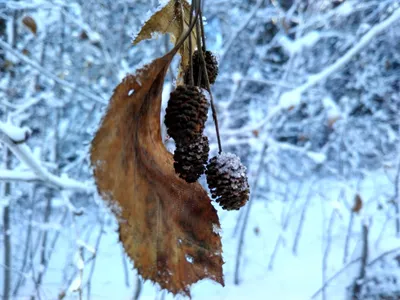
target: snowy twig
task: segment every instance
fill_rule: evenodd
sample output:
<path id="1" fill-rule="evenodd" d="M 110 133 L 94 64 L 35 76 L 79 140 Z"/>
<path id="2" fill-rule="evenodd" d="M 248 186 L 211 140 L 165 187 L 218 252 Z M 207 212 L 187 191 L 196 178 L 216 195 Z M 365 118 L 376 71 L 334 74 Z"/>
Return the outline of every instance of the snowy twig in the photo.
<path id="1" fill-rule="evenodd" d="M 350 238 L 352 234 L 352 229 L 354 220 L 355 212 L 351 211 L 349 223 L 348 227 L 345 241 L 344 250 L 343 263 L 346 263 L 348 257 L 348 253 L 350 242 Z"/>
<path id="2" fill-rule="evenodd" d="M 301 182 L 298 186 L 298 188 L 295 195 L 290 200 L 289 197 L 290 197 L 291 185 L 289 184 L 286 185 L 286 189 L 285 198 L 283 202 L 289 206 L 285 214 L 284 205 L 282 212 L 282 218 L 281 223 L 282 229 L 279 234 L 269 261 L 268 267 L 269 271 L 273 269 L 275 258 L 277 254 L 281 244 L 285 243 L 285 236 L 288 230 L 289 222 L 292 218 L 292 211 L 294 210 L 296 203 L 298 203 L 300 193 L 304 182 Z"/>
<path id="3" fill-rule="evenodd" d="M 20 171 L 14 170 L 0 169 L 0 181 L 7 181 L 5 182 L 15 181 L 32 182 L 41 181 L 41 179 L 38 175 L 33 172 L 29 171 Z"/>
<path id="4" fill-rule="evenodd" d="M 397 168 L 395 180 L 394 184 L 395 192 L 394 198 L 393 200 L 395 208 L 396 216 L 395 225 L 396 223 L 396 233 L 399 238 L 400 236 L 400 193 L 399 189 L 400 189 L 399 183 L 400 185 L 400 161 L 398 164 L 398 168 Z"/>
<path id="5" fill-rule="evenodd" d="M 294 89 L 283 94 L 280 98 L 280 107 L 287 108 L 293 105 L 297 105 L 300 100 L 300 95 L 307 90 L 312 87 L 319 83 L 321 83 L 330 76 L 343 67 L 357 54 L 364 49 L 370 43 L 372 39 L 392 25 L 394 23 L 400 19 L 400 9 L 396 9 L 390 17 L 378 24 L 373 27 L 362 37 L 358 43 L 339 59 L 334 63 L 326 68 L 322 71 L 314 75 L 310 76 L 306 82 L 300 86 Z"/>
<path id="6" fill-rule="evenodd" d="M 36 174 L 37 178 L 44 182 L 62 189 L 69 189 L 84 192 L 92 192 L 92 187 L 74 180 L 67 178 L 61 178 L 54 175 L 48 172 L 34 156 L 28 146 L 24 144 L 17 144 L 21 141 L 15 141 L 12 136 L 10 136 L 4 131 L 0 127 L 0 141 L 8 147 L 20 161 L 24 162 L 32 171 Z M 12 174 L 9 172 L 4 175 L 13 176 L 16 178 L 16 173 Z M 20 179 L 24 177 L 24 176 L 28 177 L 30 175 L 26 173 L 22 173 Z M 29 178 L 32 179 L 33 176 Z"/>
<path id="7" fill-rule="evenodd" d="M 326 246 L 324 250 L 324 252 L 322 260 L 322 277 L 324 289 L 323 287 L 322 291 L 323 297 L 322 295 L 323 300 L 327 299 L 325 282 L 327 281 L 326 275 L 328 266 L 328 260 L 330 252 L 332 241 L 332 234 L 336 213 L 337 212 L 333 211 L 332 212 L 329 222 L 327 236 Z"/>
<path id="8" fill-rule="evenodd" d="M 226 46 L 222 54 L 219 60 L 221 64 L 226 55 L 229 51 L 234 42 L 236 41 L 239 35 L 248 25 L 254 17 L 263 3 L 265 1 L 263 0 L 258 0 L 258 1 L 251 12 L 249 13 L 247 18 L 246 19 L 237 30 L 231 37 L 229 41 L 226 44 Z"/>
<path id="9" fill-rule="evenodd" d="M 306 217 L 306 213 L 307 211 L 312 198 L 312 194 L 314 193 L 314 189 L 312 188 L 317 184 L 315 184 L 317 180 L 316 178 L 311 181 L 311 183 L 310 188 L 308 193 L 304 204 L 302 207 L 302 209 L 299 223 L 297 227 L 295 236 L 292 249 L 292 253 L 297 256 L 298 245 L 302 231 Z"/>
<path id="10" fill-rule="evenodd" d="M 351 261 L 347 264 L 346 265 L 327 280 L 325 282 L 321 288 L 314 293 L 311 297 L 311 299 L 315 299 L 328 285 L 340 275 L 351 266 L 361 260 L 361 257 L 359 257 Z"/>
<path id="11" fill-rule="evenodd" d="M 0 40 L 0 47 L 7 51 L 19 59 L 32 67 L 40 72 L 47 77 L 53 80 L 60 85 L 65 88 L 69 89 L 90 99 L 103 104 L 107 104 L 107 101 L 100 96 L 78 87 L 74 84 L 60 78 L 54 74 L 44 68 L 37 63 L 13 48 L 10 44 L 1 39 Z"/>
<path id="12" fill-rule="evenodd" d="M 353 288 L 353 292 L 352 299 L 356 300 L 360 298 L 360 294 L 363 280 L 366 274 L 366 270 L 369 252 L 369 244 L 368 239 L 369 229 L 368 225 L 364 222 L 362 226 L 363 250 L 362 248 L 361 263 L 360 268 L 359 275 L 354 284 Z"/>
<path id="13" fill-rule="evenodd" d="M 243 250 L 244 244 L 245 235 L 251 210 L 252 205 L 254 201 L 253 197 L 251 196 L 248 204 L 247 205 L 241 230 L 239 239 L 236 259 L 234 279 L 234 283 L 239 286 L 240 281 L 239 277 L 240 269 L 240 263 Z M 268 143 L 266 141 L 263 146 L 263 150 L 262 150 L 259 164 L 256 175 L 254 181 L 252 185 L 252 195 L 256 192 L 261 174 L 263 170 L 265 157 L 267 156 Z"/>
<path id="14" fill-rule="evenodd" d="M 134 293 L 133 300 L 138 300 L 140 297 L 142 290 L 142 286 L 143 284 L 141 279 L 139 275 L 137 275 L 135 291 Z"/>

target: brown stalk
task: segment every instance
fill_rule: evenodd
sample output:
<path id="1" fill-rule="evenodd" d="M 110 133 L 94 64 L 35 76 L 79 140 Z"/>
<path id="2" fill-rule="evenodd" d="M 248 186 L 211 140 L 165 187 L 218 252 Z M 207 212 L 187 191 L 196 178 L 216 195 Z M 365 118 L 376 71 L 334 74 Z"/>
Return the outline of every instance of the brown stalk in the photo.
<path id="1" fill-rule="evenodd" d="M 207 71 L 206 68 L 206 64 L 203 52 L 201 39 L 205 40 L 204 35 L 204 31 L 201 30 L 201 25 L 202 21 L 200 20 L 201 21 L 196 23 L 197 43 L 198 50 L 200 61 L 201 59 L 201 73 L 205 72 L 204 73 L 205 82 L 206 86 L 206 89 L 209 93 L 210 97 L 210 101 L 212 110 L 212 114 L 215 126 L 218 143 L 219 150 L 219 154 L 223 153 L 222 152 L 222 147 L 219 129 L 217 114 L 216 109 L 214 103 L 213 96 L 211 91 L 210 84 Z M 204 51 L 205 49 L 205 43 L 204 45 Z M 200 10 L 200 14 L 201 16 L 201 12 Z"/>

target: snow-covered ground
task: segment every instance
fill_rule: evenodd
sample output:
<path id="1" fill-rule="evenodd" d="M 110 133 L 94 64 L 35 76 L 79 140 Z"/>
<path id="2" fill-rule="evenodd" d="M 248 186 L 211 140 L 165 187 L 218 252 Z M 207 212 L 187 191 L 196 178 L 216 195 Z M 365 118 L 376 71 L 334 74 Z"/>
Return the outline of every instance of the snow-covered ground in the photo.
<path id="1" fill-rule="evenodd" d="M 327 279 L 330 283 L 325 290 L 326 299 L 345 299 L 347 289 L 358 275 L 362 245 L 361 224 L 369 224 L 369 262 L 386 251 L 400 248 L 400 240 L 395 238 L 395 227 L 393 217 L 389 218 L 377 209 L 385 192 L 391 194 L 392 188 L 383 173 L 376 173 L 358 184 L 358 191 L 364 203 L 359 215 L 354 213 L 347 252 L 349 256 L 344 260 L 346 237 L 349 233 L 351 201 L 354 197 L 356 182 L 334 182 L 329 179 L 309 180 L 302 183 L 295 182 L 290 184 L 287 189 L 286 201 L 282 201 L 280 196 L 266 195 L 267 201 L 258 200 L 253 203 L 245 237 L 244 251 L 240 266 L 240 285 L 234 284 L 236 258 L 239 237 L 238 220 L 243 220 L 243 212 L 228 212 L 219 210 L 222 227 L 222 234 L 225 264 L 224 271 L 226 286 L 222 287 L 208 279 L 194 285 L 191 291 L 194 299 L 290 299 L 296 300 L 307 299 L 322 299 L 323 292 L 317 293 Z M 79 293 L 72 291 L 80 286 L 84 287 L 95 263 L 91 279 L 91 299 L 132 299 L 136 289 L 137 279 L 133 266 L 125 257 L 116 232 L 116 224 L 112 216 L 105 216 L 103 229 L 99 239 L 100 228 L 92 216 L 80 216 L 76 227 L 61 228 L 61 237 L 56 247 L 42 285 L 40 289 L 41 299 L 56 299 L 61 292 L 66 291 L 65 299 L 77 299 Z M 162 292 L 150 282 L 146 282 L 142 288 L 140 299 L 173 299 L 172 295 Z M 82 246 L 83 260 L 87 260 L 96 247 L 96 259 L 85 263 L 81 261 L 72 232 L 78 232 L 84 242 L 77 242 Z M 23 288 L 27 299 L 30 292 L 34 291 L 34 287 L 29 284 Z M 84 288 L 83 299 L 90 299 Z M 294 252 L 294 245 L 298 234 L 298 244 Z M 83 273 L 82 282 L 79 273 L 80 268 Z M 328 279 L 338 273 L 332 281 Z M 300 224 L 303 215 L 304 223 Z M 79 233 L 79 227 L 84 228 Z"/>

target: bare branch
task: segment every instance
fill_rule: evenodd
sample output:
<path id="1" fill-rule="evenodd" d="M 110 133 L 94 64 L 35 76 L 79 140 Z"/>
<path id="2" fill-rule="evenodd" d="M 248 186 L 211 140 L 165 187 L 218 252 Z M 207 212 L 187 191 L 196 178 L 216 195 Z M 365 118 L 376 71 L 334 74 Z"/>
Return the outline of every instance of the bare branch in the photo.
<path id="1" fill-rule="evenodd" d="M 93 191 L 93 187 L 83 183 L 81 183 L 71 179 L 58 177 L 48 172 L 34 156 L 28 146 L 24 144 L 18 144 L 9 137 L 5 132 L 0 129 L 0 141 L 8 147 L 14 154 L 18 159 L 24 163 L 36 174 L 37 178 L 46 183 L 59 188 L 63 189 L 67 189 L 90 193 Z M 33 176 L 29 176 L 29 174 L 24 173 L 20 178 L 25 176 L 26 179 L 33 179 Z M 16 178 L 16 176 L 9 172 L 6 172 L 4 176 L 8 176 Z"/>
<path id="2" fill-rule="evenodd" d="M 57 83 L 64 88 L 71 90 L 99 103 L 103 104 L 107 104 L 107 101 L 100 96 L 86 90 L 79 88 L 78 86 L 60 78 L 49 71 L 42 67 L 36 62 L 30 59 L 18 51 L 14 49 L 11 45 L 4 41 L 5 40 L 0 39 L 0 45 L 2 48 L 10 53 L 33 68 L 39 71 L 43 75 L 53 80 Z"/>
<path id="3" fill-rule="evenodd" d="M 306 82 L 300 86 L 290 91 L 283 94 L 280 99 L 280 106 L 288 106 L 282 104 L 287 103 L 286 98 L 299 98 L 295 95 L 300 95 L 307 90 L 317 84 L 322 82 L 337 71 L 346 65 L 352 58 L 366 47 L 372 40 L 375 37 L 384 31 L 388 28 L 394 23 L 400 19 L 400 9 L 396 9 L 390 17 L 378 24 L 373 27 L 362 37 L 358 43 L 339 59 L 334 63 L 326 68 L 322 71 L 314 75 L 310 76 Z M 291 105 L 295 105 L 299 99 L 295 99 Z"/>

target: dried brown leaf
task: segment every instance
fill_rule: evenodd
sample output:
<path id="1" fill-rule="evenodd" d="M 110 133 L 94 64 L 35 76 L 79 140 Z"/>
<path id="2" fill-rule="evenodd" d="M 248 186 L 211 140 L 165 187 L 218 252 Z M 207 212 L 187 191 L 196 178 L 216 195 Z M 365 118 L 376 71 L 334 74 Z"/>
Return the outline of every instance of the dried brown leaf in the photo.
<path id="1" fill-rule="evenodd" d="M 35 36 L 37 33 L 37 26 L 36 22 L 33 18 L 29 16 L 25 16 L 22 20 L 22 22 Z"/>
<path id="2" fill-rule="evenodd" d="M 361 210 L 363 206 L 363 202 L 361 196 L 358 194 L 356 194 L 354 200 L 354 204 L 352 208 L 352 212 L 357 213 L 359 213 Z"/>
<path id="3" fill-rule="evenodd" d="M 190 10 L 191 8 L 189 4 L 186 0 L 170 0 L 170 2 L 160 10 L 153 14 L 143 26 L 133 42 L 134 46 L 135 45 L 144 40 L 153 38 L 155 33 L 160 33 L 162 34 L 169 33 L 172 43 L 176 44 L 179 39 L 185 31 L 189 28 L 190 14 Z M 189 39 L 187 39 L 179 50 L 179 52 L 182 58 L 181 63 L 181 70 L 185 70 L 189 63 Z M 192 39 L 193 51 L 194 52 L 196 43 L 196 35 L 194 29 L 189 37 Z"/>
<path id="4" fill-rule="evenodd" d="M 204 278 L 209 278 L 223 284 L 222 266 L 223 262 L 220 236 L 216 230 L 220 227 L 218 217 L 207 194 L 199 183 L 189 184 L 182 180 L 175 174 L 172 155 L 167 151 L 162 142 L 160 128 L 161 93 L 167 70 L 176 51 L 171 52 L 139 70 L 136 75 L 129 75 L 117 86 L 111 99 L 108 110 L 92 143 L 91 160 L 98 189 L 102 196 L 115 204 L 113 212 L 118 215 L 120 239 L 127 253 L 144 279 L 150 279 L 174 294 L 183 293 L 190 296 L 189 286 Z"/>

